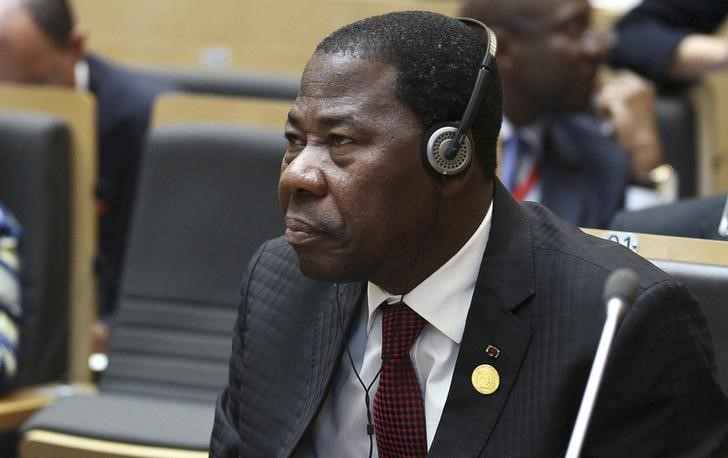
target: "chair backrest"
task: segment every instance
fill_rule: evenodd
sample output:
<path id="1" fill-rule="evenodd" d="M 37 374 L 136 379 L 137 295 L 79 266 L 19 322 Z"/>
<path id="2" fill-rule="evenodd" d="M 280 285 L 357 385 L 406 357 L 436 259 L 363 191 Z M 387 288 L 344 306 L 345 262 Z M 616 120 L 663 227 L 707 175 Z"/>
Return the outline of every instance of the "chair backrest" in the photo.
<path id="1" fill-rule="evenodd" d="M 186 400 L 212 401 L 226 381 L 232 331 L 238 305 L 242 276 L 248 261 L 260 243 L 283 233 L 282 219 L 276 200 L 277 179 L 285 143 L 279 130 L 234 126 L 183 124 L 153 128 L 150 133 L 143 162 L 122 281 L 118 310 L 109 352 L 109 365 L 100 382 L 101 392 L 145 395 Z"/>
<path id="2" fill-rule="evenodd" d="M 299 88 L 300 76 L 291 74 L 262 73 L 234 71 L 215 71 L 192 69 L 155 68 L 144 68 L 139 71 L 173 83 L 184 91 L 199 93 L 239 97 L 256 97 L 270 99 L 292 100 L 296 98 Z"/>
<path id="3" fill-rule="evenodd" d="M 97 249 L 96 212 L 94 193 L 97 172 L 96 149 L 96 117 L 95 102 L 92 94 L 66 88 L 13 85 L 0 85 L 0 110 L 17 112 L 38 113 L 55 116 L 63 121 L 69 129 L 71 146 L 70 163 L 71 220 L 70 235 L 71 240 L 68 284 L 69 292 L 69 313 L 73 318 L 69 324 L 69 382 L 91 382 L 91 373 L 88 367 L 88 358 L 91 352 L 91 331 L 96 315 L 95 275 L 93 262 Z"/>
<path id="4" fill-rule="evenodd" d="M 695 196 L 697 191 L 696 182 L 697 173 L 696 169 L 697 155 L 697 131 L 695 115 L 692 101 L 687 94 L 661 94 L 657 97 L 655 107 L 658 129 L 662 145 L 664 161 L 673 166 L 678 175 L 678 193 L 680 197 L 690 197 Z"/>
<path id="5" fill-rule="evenodd" d="M 66 124 L 57 117 L 41 114 L 0 112 L 0 199 L 15 215 L 23 227 L 21 288 L 24 317 L 21 327 L 21 357 L 17 382 L 22 385 L 62 379 L 67 369 L 67 325 L 69 314 L 70 198 L 70 135 Z"/>
<path id="6" fill-rule="evenodd" d="M 613 230 L 696 238 L 719 240 L 728 240 L 728 237 L 721 228 L 724 215 L 728 209 L 727 194 L 698 198 L 682 199 L 672 203 L 635 211 L 619 211 L 612 219 L 609 224 L 609 228 Z"/>
<path id="7" fill-rule="evenodd" d="M 728 395 L 728 242 L 658 235 L 587 229 L 588 232 L 626 245 L 655 264 L 687 287 L 697 299 L 706 318 L 712 337 L 718 372 L 718 378 L 724 390 Z"/>

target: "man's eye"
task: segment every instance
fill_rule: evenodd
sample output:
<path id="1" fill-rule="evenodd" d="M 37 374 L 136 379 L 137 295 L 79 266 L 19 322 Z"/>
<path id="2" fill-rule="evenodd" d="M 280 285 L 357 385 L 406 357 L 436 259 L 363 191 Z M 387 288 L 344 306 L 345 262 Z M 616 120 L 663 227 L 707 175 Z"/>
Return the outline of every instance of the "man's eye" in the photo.
<path id="1" fill-rule="evenodd" d="M 286 134 L 285 137 L 288 142 L 289 146 L 290 147 L 301 148 L 301 147 L 305 146 L 305 143 L 302 139 L 295 135 L 291 134 Z"/>
<path id="2" fill-rule="evenodd" d="M 344 136 L 338 135 L 332 135 L 331 138 L 331 143 L 335 146 L 341 146 L 346 145 L 352 143 L 352 139 Z"/>

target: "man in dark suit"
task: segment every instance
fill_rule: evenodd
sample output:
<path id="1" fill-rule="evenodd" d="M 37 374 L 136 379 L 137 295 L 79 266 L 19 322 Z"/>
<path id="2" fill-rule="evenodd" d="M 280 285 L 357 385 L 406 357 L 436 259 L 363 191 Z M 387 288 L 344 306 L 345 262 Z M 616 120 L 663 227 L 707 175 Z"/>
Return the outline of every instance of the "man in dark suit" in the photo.
<path id="1" fill-rule="evenodd" d="M 618 39 L 610 54 L 610 64 L 616 67 L 624 67 L 632 69 L 661 85 L 665 83 L 690 81 L 714 71 L 728 70 L 728 39 L 724 36 L 712 35 L 728 17 L 728 3 L 724 0 L 644 0 L 620 19 L 617 25 Z"/>
<path id="2" fill-rule="evenodd" d="M 279 194 L 287 228 L 285 237 L 265 243 L 250 262 L 233 339 L 229 384 L 218 399 L 211 443 L 212 457 L 263 456 L 427 456 L 551 457 L 564 455 L 604 319 L 600 288 L 611 270 L 630 266 L 639 275 L 639 294 L 618 333 L 583 451 L 589 456 L 712 456 L 728 451 L 728 405 L 715 379 L 715 364 L 706 324 L 692 296 L 655 267 L 620 246 L 586 235 L 536 203 L 517 204 L 495 176 L 496 144 L 502 114 L 500 80 L 494 65 L 485 59 L 485 85 L 474 83 L 487 46 L 474 27 L 435 13 L 403 12 L 370 18 L 339 29 L 321 43 L 307 65 L 284 131 L 289 144 L 282 163 Z M 476 99 L 473 126 L 450 159 L 456 128 L 442 123 L 459 125 L 475 87 L 482 88 L 482 101 Z"/>
<path id="3" fill-rule="evenodd" d="M 504 113 L 503 144 L 500 178 L 517 199 L 540 202 L 561 217 L 577 225 L 589 227 L 605 227 L 614 213 L 623 207 L 630 178 L 639 183 L 648 182 L 649 172 L 661 163 L 661 150 L 654 112 L 654 95 L 649 83 L 633 74 L 621 74 L 604 87 L 604 96 L 599 98 L 599 107 L 614 129 L 614 138 L 603 131 L 605 123 L 589 111 L 596 92 L 595 78 L 606 54 L 607 42 L 590 29 L 591 10 L 587 0 L 532 0 L 513 2 L 497 0 L 465 0 L 460 15 L 474 17 L 492 25 L 499 38 L 498 58 L 504 86 Z"/>
<path id="4" fill-rule="evenodd" d="M 114 310 L 140 158 L 153 101 L 160 92 L 173 89 L 170 84 L 133 73 L 84 52 L 86 32 L 74 23 L 72 12 L 67 0 L 0 0 L 0 81 L 41 84 L 55 84 L 90 91 L 96 96 L 98 124 L 98 180 L 96 192 L 99 212 L 99 295 L 99 314 L 105 320 L 110 319 Z M 101 322 L 97 328 L 102 341 L 107 330 Z"/>

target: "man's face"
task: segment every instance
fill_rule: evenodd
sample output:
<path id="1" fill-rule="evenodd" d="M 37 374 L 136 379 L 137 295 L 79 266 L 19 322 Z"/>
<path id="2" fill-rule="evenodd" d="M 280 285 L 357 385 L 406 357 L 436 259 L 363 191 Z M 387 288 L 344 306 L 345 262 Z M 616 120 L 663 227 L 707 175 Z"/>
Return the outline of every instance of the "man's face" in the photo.
<path id="1" fill-rule="evenodd" d="M 75 59 L 71 52 L 57 48 L 51 41 L 39 28 L 28 11 L 11 0 L 0 0 L 0 82 L 11 82 L 16 83 L 73 85 L 73 67 L 75 63 Z"/>
<path id="2" fill-rule="evenodd" d="M 529 4 L 529 16 L 514 20 L 513 39 L 516 50 L 512 55 L 514 59 L 513 74 L 509 75 L 507 83 L 513 86 L 509 92 L 515 92 L 533 107 L 532 111 L 539 115 L 573 111 L 587 108 L 592 94 L 597 70 L 605 55 L 606 49 L 603 40 L 596 38 L 590 31 L 590 8 L 586 0 L 532 0 Z"/>
<path id="3" fill-rule="evenodd" d="M 298 257 L 302 271 L 309 277 L 332 281 L 371 280 L 386 289 L 403 282 L 414 261 L 416 249 L 434 222 L 434 206 L 438 195 L 436 182 L 424 169 L 419 155 L 424 128 L 413 112 L 394 96 L 396 72 L 390 64 L 339 55 L 314 54 L 303 73 L 300 92 L 290 112 L 285 131 L 289 144 L 283 160 L 279 188 L 280 203 L 285 217 L 287 241 L 292 245 Z"/>

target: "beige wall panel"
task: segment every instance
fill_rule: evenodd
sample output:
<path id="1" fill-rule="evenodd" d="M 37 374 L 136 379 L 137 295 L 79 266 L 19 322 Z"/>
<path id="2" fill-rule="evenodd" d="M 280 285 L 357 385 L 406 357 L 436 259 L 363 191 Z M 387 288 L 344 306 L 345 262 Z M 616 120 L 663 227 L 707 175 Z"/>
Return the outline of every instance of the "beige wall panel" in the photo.
<path id="1" fill-rule="evenodd" d="M 423 9 L 455 14 L 458 2 L 452 0 L 434 1 L 415 0 L 399 1 L 305 0 L 269 1 L 255 0 L 72 0 L 79 20 L 90 32 L 89 48 L 123 62 L 134 64 L 185 66 L 217 65 L 223 68 L 300 73 L 316 44 L 326 35 L 340 26 L 361 18 L 394 10 Z M 212 55 L 204 58 L 206 52 Z"/>
<path id="2" fill-rule="evenodd" d="M 255 125 L 279 129 L 283 137 L 283 127 L 292 103 L 287 101 L 252 98 L 223 97 L 194 94 L 169 93 L 159 96 L 155 103 L 152 119 L 152 125 L 156 126 L 168 124 L 200 123 L 233 124 Z"/>

